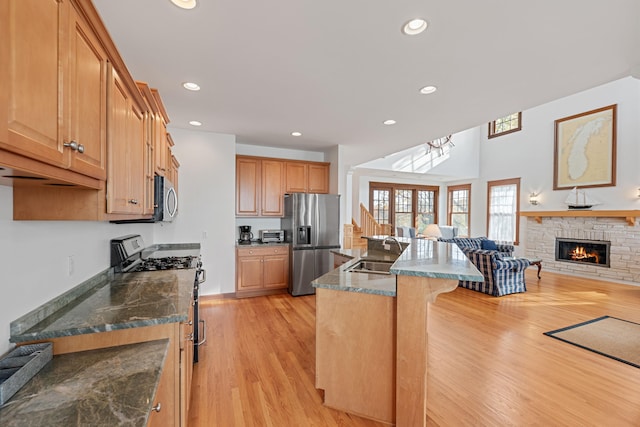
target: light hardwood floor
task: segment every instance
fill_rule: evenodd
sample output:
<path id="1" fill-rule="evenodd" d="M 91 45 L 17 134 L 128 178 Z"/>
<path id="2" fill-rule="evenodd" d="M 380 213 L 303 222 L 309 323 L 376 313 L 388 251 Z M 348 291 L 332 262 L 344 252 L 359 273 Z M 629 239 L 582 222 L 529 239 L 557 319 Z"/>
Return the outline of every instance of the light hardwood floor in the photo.
<path id="1" fill-rule="evenodd" d="M 640 426 L 640 369 L 543 335 L 544 332 L 605 315 L 613 316 L 640 323 L 640 286 L 624 285 L 557 274 L 542 270 L 542 279 L 538 280 L 534 268 L 526 271 L 528 292 L 497 298 L 461 288 L 441 296 L 429 308 L 428 425 L 440 426 Z M 275 426 L 379 426 L 383 425 L 322 406 L 320 392 L 314 388 L 315 349 L 314 328 L 315 296 L 296 297 L 277 295 L 240 300 L 202 299 L 201 312 L 207 323 L 208 341 L 201 349 L 201 360 L 195 367 L 189 427 Z"/>

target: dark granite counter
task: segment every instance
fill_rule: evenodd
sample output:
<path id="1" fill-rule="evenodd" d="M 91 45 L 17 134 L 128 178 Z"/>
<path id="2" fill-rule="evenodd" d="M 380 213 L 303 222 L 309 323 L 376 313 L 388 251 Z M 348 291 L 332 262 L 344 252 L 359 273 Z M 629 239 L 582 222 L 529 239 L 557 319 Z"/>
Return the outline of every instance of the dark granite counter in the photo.
<path id="1" fill-rule="evenodd" d="M 396 296 L 396 275 L 414 276 L 441 279 L 470 280 L 480 281 L 485 280 L 482 275 L 455 244 L 434 241 L 423 239 L 397 238 L 399 242 L 407 246 L 400 255 L 381 250 L 352 249 L 348 250 L 340 249 L 331 250 L 334 253 L 350 257 L 353 261 L 348 262 L 313 281 L 312 285 L 317 288 L 322 288 L 387 296 Z M 389 275 L 345 271 L 362 259 L 374 261 L 394 261 Z M 382 240 L 385 236 L 375 236 L 370 240 Z"/>
<path id="2" fill-rule="evenodd" d="M 54 356 L 51 361 L 4 405 L 0 409 L 0 425 L 4 427 L 41 426 L 57 427 L 84 426 L 146 426 L 160 378 L 169 343 L 168 339 Z"/>
<path id="3" fill-rule="evenodd" d="M 10 341 L 16 343 L 97 332 L 101 332 L 176 322 L 186 321 L 192 298 L 195 269 L 174 270 L 111 274 L 106 273 L 100 274 L 59 297 L 34 310 L 11 323 L 11 334 Z"/>

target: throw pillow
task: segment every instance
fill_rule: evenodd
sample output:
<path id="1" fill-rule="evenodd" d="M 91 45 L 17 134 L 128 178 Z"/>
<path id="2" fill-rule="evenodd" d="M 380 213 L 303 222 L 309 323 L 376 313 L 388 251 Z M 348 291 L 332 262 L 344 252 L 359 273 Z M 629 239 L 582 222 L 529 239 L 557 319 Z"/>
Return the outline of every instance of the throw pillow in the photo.
<path id="1" fill-rule="evenodd" d="M 498 250 L 497 246 L 495 241 L 491 240 L 482 240 L 481 243 L 481 248 L 485 250 Z"/>

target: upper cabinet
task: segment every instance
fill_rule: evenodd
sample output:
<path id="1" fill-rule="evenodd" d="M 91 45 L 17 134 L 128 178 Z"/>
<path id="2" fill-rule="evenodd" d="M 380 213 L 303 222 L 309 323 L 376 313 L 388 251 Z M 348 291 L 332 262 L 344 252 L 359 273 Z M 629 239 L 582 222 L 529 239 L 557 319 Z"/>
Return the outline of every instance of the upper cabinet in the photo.
<path id="1" fill-rule="evenodd" d="M 144 157 L 145 150 L 144 137 L 145 118 L 141 109 L 133 99 L 131 94 L 116 71 L 112 69 L 110 73 L 109 110 L 109 164 L 107 186 L 107 213 L 143 215 L 145 203 L 145 180 Z"/>
<path id="2" fill-rule="evenodd" d="M 25 157 L 100 180 L 106 179 L 107 54 L 83 17 L 71 2 L 50 0 L 7 0 L 2 3 L 0 14 L 2 64 L 0 73 L 3 83 L 3 108 L 0 113 L 7 116 L 0 120 L 0 148 Z"/>
<path id="3" fill-rule="evenodd" d="M 283 197 L 284 169 L 284 162 L 274 159 L 264 159 L 253 157 L 237 156 L 236 161 L 236 216 L 269 216 L 281 217 L 284 213 Z"/>
<path id="4" fill-rule="evenodd" d="M 258 217 L 262 216 L 279 217 L 284 216 L 284 193 L 302 192 L 329 193 L 329 163 L 319 162 L 294 161 L 246 156 L 236 156 L 236 216 Z"/>
<path id="5" fill-rule="evenodd" d="M 314 193 L 329 193 L 329 163 L 294 161 L 286 161 L 286 180 L 285 193 L 299 192 Z"/>
<path id="6" fill-rule="evenodd" d="M 154 176 L 170 174 L 172 181 L 177 181 L 178 162 L 171 154 L 172 142 L 166 131 L 168 117 L 157 90 L 134 81 L 90 0 L 8 0 L 0 2 L 0 81 L 4 82 L 0 95 L 0 178 L 12 179 L 14 220 L 122 220 L 150 218 L 154 210 Z"/>

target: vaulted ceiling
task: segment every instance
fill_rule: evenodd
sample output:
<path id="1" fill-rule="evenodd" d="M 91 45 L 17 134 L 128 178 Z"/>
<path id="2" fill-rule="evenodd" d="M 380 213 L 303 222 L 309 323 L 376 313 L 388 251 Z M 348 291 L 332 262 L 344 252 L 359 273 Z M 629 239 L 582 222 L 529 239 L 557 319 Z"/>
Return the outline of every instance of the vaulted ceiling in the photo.
<path id="1" fill-rule="evenodd" d="M 629 75 L 640 76 L 640 3 L 636 0 L 542 0 L 535 2 L 495 0 L 428 0 L 384 1 L 356 0 L 342 1 L 282 0 L 275 2 L 252 0 L 197 0 L 196 8 L 183 11 L 167 0 L 93 0 L 134 78 L 159 90 L 170 116 L 172 127 L 235 134 L 238 142 L 318 151 L 341 144 L 354 165 L 452 133 L 470 128 L 512 112 L 527 109 Z M 401 25 L 417 16 L 427 20 L 428 30 L 414 37 L 401 33 Z M 187 92 L 180 84 L 190 80 L 202 86 L 199 92 Z M 435 94 L 421 95 L 419 89 L 429 84 L 437 87 Z M 203 123 L 198 129 L 188 124 L 192 119 Z M 388 127 L 382 123 L 391 118 L 398 123 Z M 302 136 L 291 136 L 292 131 L 302 132 Z"/>

